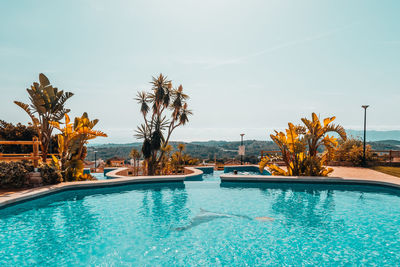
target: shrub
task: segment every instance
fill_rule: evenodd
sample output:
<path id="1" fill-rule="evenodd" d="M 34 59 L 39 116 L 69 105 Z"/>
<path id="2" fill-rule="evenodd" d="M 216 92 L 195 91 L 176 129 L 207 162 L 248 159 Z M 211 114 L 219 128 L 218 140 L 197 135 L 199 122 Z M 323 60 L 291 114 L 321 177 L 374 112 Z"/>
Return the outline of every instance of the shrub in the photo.
<path id="1" fill-rule="evenodd" d="M 44 164 L 40 167 L 40 171 L 42 179 L 43 184 L 55 184 L 59 183 L 63 181 L 62 176 L 59 170 L 55 167 L 45 164 Z"/>
<path id="2" fill-rule="evenodd" d="M 25 162 L 0 162 L 0 188 L 19 188 L 26 187 L 29 183 L 29 173 L 32 167 Z"/>
<path id="3" fill-rule="evenodd" d="M 345 141 L 340 142 L 339 146 L 338 147 L 334 153 L 334 160 L 340 162 L 345 162 L 350 163 L 354 166 L 362 166 L 363 162 L 363 143 L 360 139 L 350 138 Z M 372 155 L 371 148 L 368 144 L 366 147 L 366 161 L 371 163 L 372 159 Z"/>
<path id="4" fill-rule="evenodd" d="M 98 180 L 95 177 L 90 174 L 84 173 L 86 174 L 84 174 L 77 176 L 75 181 L 89 181 Z"/>

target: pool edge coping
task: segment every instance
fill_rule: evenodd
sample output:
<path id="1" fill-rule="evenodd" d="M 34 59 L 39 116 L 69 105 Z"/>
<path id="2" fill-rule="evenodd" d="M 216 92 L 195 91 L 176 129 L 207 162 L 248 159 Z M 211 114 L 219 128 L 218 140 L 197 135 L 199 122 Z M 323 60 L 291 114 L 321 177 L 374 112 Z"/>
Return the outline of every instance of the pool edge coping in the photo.
<path id="1" fill-rule="evenodd" d="M 52 194 L 64 191 L 71 190 L 85 189 L 105 187 L 120 186 L 132 184 L 158 183 L 173 182 L 183 182 L 187 178 L 198 176 L 204 173 L 200 170 L 193 167 L 185 167 L 185 170 L 191 171 L 191 173 L 179 175 L 148 176 L 127 176 L 119 175 L 119 173 L 128 169 L 129 168 L 118 168 L 106 174 L 113 179 L 105 180 L 87 181 L 65 182 L 53 185 L 50 185 L 32 188 L 2 196 L 0 196 L 0 209 L 4 208 L 11 205 Z"/>
<path id="2" fill-rule="evenodd" d="M 342 184 L 351 184 L 370 185 L 374 185 L 390 187 L 400 189 L 400 178 L 396 179 L 390 179 L 386 178 L 380 179 L 373 179 L 350 177 L 333 177 L 311 176 L 285 176 L 263 175 L 243 175 L 225 174 L 220 175 L 221 182 L 235 182 L 239 183 L 242 182 L 279 183 L 319 183 Z"/>

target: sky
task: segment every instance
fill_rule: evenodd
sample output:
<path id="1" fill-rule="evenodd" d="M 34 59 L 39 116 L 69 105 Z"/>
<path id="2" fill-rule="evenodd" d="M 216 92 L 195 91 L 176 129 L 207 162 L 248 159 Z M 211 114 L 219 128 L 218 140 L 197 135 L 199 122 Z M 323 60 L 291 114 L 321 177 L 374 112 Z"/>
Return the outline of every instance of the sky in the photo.
<path id="1" fill-rule="evenodd" d="M 228 140 L 240 140 L 240 133 L 245 133 L 245 139 L 267 140 L 274 129 L 282 130 L 290 122 L 298 123 L 302 117 L 309 117 L 313 111 L 322 117 L 337 116 L 336 122 L 349 129 L 361 129 L 363 125 L 363 111 L 360 106 L 368 103 L 368 130 L 400 130 L 400 1 L 341 1 L 284 1 L 188 0 L 104 1 L 100 0 L 40 1 L 26 0 L 12 1 L 0 0 L 0 120 L 27 123 L 29 118 L 13 101 L 28 102 L 27 88 L 38 79 L 38 73 L 45 73 L 55 87 L 75 94 L 67 103 L 71 116 L 79 116 L 86 111 L 90 117 L 100 119 L 98 127 L 110 136 L 105 140 L 96 139 L 100 143 L 126 143 L 135 141 L 134 130 L 143 120 L 138 105 L 134 100 L 137 91 L 150 90 L 151 77 L 162 73 L 172 80 L 174 86 L 183 85 L 184 90 L 190 97 L 188 104 L 194 114 L 187 125 L 175 131 L 172 139 L 181 141 Z"/>

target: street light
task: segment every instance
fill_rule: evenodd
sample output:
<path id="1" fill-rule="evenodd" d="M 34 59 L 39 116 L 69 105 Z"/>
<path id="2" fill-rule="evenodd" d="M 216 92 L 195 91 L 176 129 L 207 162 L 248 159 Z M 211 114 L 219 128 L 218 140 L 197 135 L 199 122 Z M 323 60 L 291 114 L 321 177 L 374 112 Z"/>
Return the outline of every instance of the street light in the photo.
<path id="1" fill-rule="evenodd" d="M 367 107 L 368 109 L 369 105 L 362 105 L 362 107 L 364 110 L 364 132 L 363 149 L 363 165 L 365 168 L 366 164 L 366 115 Z"/>
<path id="2" fill-rule="evenodd" d="M 245 135 L 243 132 L 241 135 L 240 133 L 241 139 L 241 146 L 243 150 L 243 136 Z M 241 154 L 241 165 L 243 165 L 243 154 L 244 150 Z"/>
<path id="3" fill-rule="evenodd" d="M 96 169 L 97 165 L 96 162 L 97 164 L 97 151 L 94 151 L 95 161 L 94 165 L 96 166 L 94 166 L 95 168 L 94 172 L 96 173 L 97 171 L 97 167 Z"/>

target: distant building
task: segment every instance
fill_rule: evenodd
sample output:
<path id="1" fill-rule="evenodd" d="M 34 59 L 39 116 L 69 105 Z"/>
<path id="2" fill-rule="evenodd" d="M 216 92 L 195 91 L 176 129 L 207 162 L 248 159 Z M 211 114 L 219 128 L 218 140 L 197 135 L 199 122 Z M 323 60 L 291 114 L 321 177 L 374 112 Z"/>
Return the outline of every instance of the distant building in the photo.
<path id="1" fill-rule="evenodd" d="M 105 167 L 104 166 L 104 161 L 101 159 L 97 159 L 95 165 L 95 161 L 84 161 L 84 167 L 86 168 L 90 168 L 92 169 L 96 167 L 97 168 Z"/>
<path id="2" fill-rule="evenodd" d="M 113 158 L 107 160 L 107 163 L 113 167 L 119 167 L 124 166 L 125 159 L 117 157 L 113 157 Z"/>

